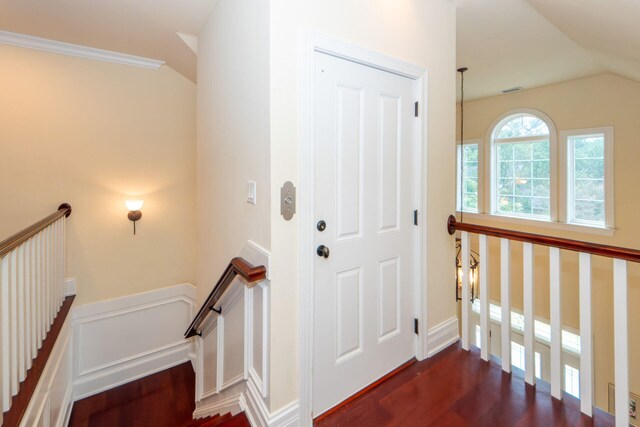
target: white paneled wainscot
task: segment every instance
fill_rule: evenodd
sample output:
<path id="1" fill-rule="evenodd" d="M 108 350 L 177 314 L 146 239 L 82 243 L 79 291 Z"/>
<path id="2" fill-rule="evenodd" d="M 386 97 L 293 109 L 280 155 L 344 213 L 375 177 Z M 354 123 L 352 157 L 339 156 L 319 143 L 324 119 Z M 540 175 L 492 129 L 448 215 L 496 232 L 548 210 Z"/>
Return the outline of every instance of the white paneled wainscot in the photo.
<path id="1" fill-rule="evenodd" d="M 78 400 L 131 381 L 191 360 L 193 355 L 193 345 L 182 336 L 195 312 L 196 288 L 190 284 L 181 284 L 148 292 L 76 307 L 73 312 L 74 338 L 75 353 L 77 357 L 74 375 L 74 398 Z"/>

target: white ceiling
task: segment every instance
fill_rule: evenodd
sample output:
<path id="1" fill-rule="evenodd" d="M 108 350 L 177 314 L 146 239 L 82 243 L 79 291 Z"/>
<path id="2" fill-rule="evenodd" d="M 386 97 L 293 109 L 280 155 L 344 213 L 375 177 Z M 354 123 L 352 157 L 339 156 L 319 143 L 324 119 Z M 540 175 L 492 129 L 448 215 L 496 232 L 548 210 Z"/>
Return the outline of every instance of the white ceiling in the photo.
<path id="1" fill-rule="evenodd" d="M 470 68 L 465 74 L 465 99 L 471 99 L 499 95 L 502 90 L 518 86 L 530 88 L 606 72 L 612 72 L 640 82 L 640 2 L 632 0 L 457 0 L 457 66 Z"/>
<path id="2" fill-rule="evenodd" d="M 211 12 L 215 0 L 12 0 L 0 0 L 0 29 L 70 43 L 166 61 L 167 65 L 191 80 L 196 82 L 197 59 L 195 54 L 176 33 L 198 34 Z"/>

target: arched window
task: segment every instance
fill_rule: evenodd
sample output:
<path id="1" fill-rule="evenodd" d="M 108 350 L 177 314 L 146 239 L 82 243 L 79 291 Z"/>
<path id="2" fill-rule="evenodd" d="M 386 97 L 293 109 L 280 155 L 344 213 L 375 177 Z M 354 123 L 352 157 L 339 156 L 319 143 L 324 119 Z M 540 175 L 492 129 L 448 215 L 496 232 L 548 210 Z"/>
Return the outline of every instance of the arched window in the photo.
<path id="1" fill-rule="evenodd" d="M 511 223 L 541 226 L 545 220 L 556 228 L 607 235 L 614 235 L 613 126 L 606 127 L 564 130 L 558 132 L 552 120 L 542 112 L 530 109 L 517 109 L 500 116 L 488 127 L 484 139 L 466 139 L 463 152 L 459 142 L 457 147 L 458 158 L 457 187 L 458 209 L 473 215 L 499 217 Z"/>
<path id="2" fill-rule="evenodd" d="M 553 185 L 552 164 L 554 151 L 552 141 L 555 141 L 555 129 L 550 129 L 554 126 L 548 118 L 543 118 L 541 113 L 520 111 L 509 114 L 497 122 L 491 133 L 492 165 L 491 169 L 492 179 L 492 213 L 502 215 L 528 217 L 550 220 L 552 216 L 553 206 L 551 194 Z"/>

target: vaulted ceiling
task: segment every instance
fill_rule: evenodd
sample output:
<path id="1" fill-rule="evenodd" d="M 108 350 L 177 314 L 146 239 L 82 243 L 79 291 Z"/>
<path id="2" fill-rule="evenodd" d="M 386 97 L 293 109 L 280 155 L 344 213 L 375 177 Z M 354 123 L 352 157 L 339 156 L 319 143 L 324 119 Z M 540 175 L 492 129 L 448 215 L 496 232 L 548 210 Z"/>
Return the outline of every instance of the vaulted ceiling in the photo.
<path id="1" fill-rule="evenodd" d="M 195 54 L 176 33 L 198 34 L 212 10 L 216 0 L 47 0 L 0 0 L 0 29 L 60 41 L 166 61 L 168 65 L 191 80 L 196 82 L 197 59 Z"/>
<path id="2" fill-rule="evenodd" d="M 465 66 L 470 69 L 465 75 L 465 98 L 470 99 L 498 95 L 504 90 L 516 87 L 531 88 L 601 73 L 611 72 L 640 82 L 640 1 L 631 0 L 457 0 L 457 67 Z"/>

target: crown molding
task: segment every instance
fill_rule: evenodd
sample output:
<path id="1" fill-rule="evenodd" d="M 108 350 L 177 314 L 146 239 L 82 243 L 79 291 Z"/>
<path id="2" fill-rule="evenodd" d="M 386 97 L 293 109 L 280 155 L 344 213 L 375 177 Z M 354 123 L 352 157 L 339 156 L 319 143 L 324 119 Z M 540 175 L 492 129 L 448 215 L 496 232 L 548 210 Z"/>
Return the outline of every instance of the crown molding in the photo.
<path id="1" fill-rule="evenodd" d="M 72 56 L 99 61 L 115 63 L 155 70 L 159 69 L 166 62 L 158 60 L 105 50 L 79 45 L 56 41 L 43 38 L 0 30 L 0 44 L 3 44 Z"/>

